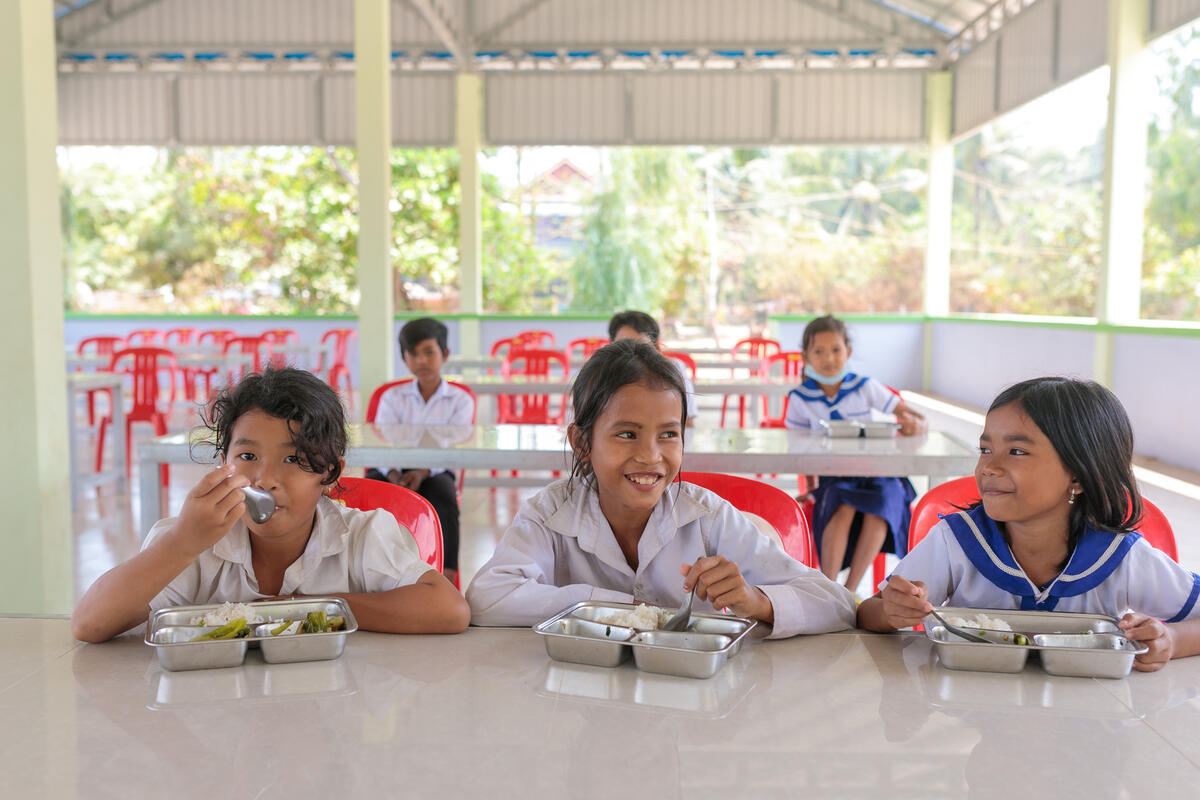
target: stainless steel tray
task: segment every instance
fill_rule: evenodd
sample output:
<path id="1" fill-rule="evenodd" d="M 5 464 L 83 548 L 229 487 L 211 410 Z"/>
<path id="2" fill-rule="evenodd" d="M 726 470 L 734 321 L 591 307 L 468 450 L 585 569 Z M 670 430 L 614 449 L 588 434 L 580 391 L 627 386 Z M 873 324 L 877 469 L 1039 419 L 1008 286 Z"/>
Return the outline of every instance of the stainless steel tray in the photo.
<path id="1" fill-rule="evenodd" d="M 887 421 L 865 421 L 861 423 L 863 433 L 861 434 L 866 438 L 894 438 L 899 427 L 898 423 Z"/>
<path id="2" fill-rule="evenodd" d="M 1126 639 L 1114 618 L 1103 615 L 1060 612 L 1020 611 L 945 607 L 937 609 L 944 616 L 967 617 L 982 614 L 1006 622 L 1015 633 L 1023 633 L 1030 637 L 1029 644 L 995 643 L 1008 632 L 996 631 L 981 631 L 994 642 L 987 644 L 967 641 L 949 632 L 930 615 L 924 623 L 926 636 L 931 640 L 942 665 L 951 669 L 1015 673 L 1023 669 L 1031 653 L 1036 654 L 1049 674 L 1083 677 L 1123 678 L 1129 674 L 1135 655 L 1148 651 L 1147 646 Z"/>
<path id="3" fill-rule="evenodd" d="M 863 436 L 863 426 L 859 423 L 855 421 L 845 420 L 826 420 L 820 419 L 818 425 L 826 437 L 835 438 L 858 438 Z"/>
<path id="4" fill-rule="evenodd" d="M 749 633 L 758 624 L 753 620 L 725 615 L 701 613 L 694 614 L 686 632 L 641 631 L 599 622 L 598 618 L 614 611 L 635 609 L 636 604 L 586 601 L 574 605 L 534 627 L 534 631 L 544 637 L 548 655 L 556 660 L 608 667 L 617 666 L 633 653 L 638 669 L 686 677 L 710 677 L 730 658 L 739 652 Z"/>
<path id="5" fill-rule="evenodd" d="M 347 635 L 357 630 L 356 620 L 346 601 L 340 598 L 312 597 L 288 600 L 250 602 L 246 604 L 266 620 L 275 621 L 275 628 L 283 620 L 302 620 L 309 612 L 322 611 L 331 616 L 337 615 L 345 618 L 345 630 L 326 633 L 309 633 L 271 637 L 267 623 L 250 625 L 250 636 L 229 640 L 190 641 L 196 636 L 213 628 L 191 624 L 192 620 L 218 608 L 220 604 L 173 607 L 151 613 L 145 637 L 145 643 L 155 649 L 160 663 L 165 669 L 175 671 L 232 667 L 242 663 L 249 646 L 261 647 L 264 660 L 273 663 L 335 659 L 342 653 Z"/>

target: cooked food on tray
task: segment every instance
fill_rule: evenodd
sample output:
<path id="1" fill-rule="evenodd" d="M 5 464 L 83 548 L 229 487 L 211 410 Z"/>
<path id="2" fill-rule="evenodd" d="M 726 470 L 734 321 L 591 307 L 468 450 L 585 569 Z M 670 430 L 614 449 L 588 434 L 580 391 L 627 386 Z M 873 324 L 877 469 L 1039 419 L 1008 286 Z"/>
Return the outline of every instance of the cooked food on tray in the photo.
<path id="1" fill-rule="evenodd" d="M 205 633 L 196 636 L 188 640 L 191 642 L 226 639 L 243 638 L 249 635 L 250 631 L 245 618 L 237 618 L 232 621 Z"/>
<path id="2" fill-rule="evenodd" d="M 225 602 L 218 608 L 199 617 L 192 618 L 191 625 L 222 626 L 234 621 L 240 619 L 246 624 L 253 624 L 265 622 L 264 618 L 260 615 L 248 604 Z"/>
<path id="3" fill-rule="evenodd" d="M 634 610 L 614 610 L 607 614 L 598 616 L 596 621 L 605 624 L 633 628 L 639 630 L 658 630 L 675 614 L 674 610 L 643 604 L 639 604 Z"/>

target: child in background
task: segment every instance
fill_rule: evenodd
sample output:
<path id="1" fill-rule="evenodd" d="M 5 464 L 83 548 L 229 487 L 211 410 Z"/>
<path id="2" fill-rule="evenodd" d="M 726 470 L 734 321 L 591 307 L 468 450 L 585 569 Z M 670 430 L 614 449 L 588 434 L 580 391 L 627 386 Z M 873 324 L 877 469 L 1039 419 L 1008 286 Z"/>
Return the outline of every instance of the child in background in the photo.
<path id="1" fill-rule="evenodd" d="M 1117 397 L 1095 382 L 1052 377 L 1029 380 L 1012 386 L 997 397 L 987 413 L 975 475 L 982 500 L 966 510 L 944 517 L 896 568 L 881 591 L 858 607 L 858 625 L 869 630 L 888 631 L 920 623 L 933 605 L 1090 613 L 1123 616 L 1119 623 L 1128 638 L 1149 644 L 1149 651 L 1137 657 L 1134 667 L 1147 672 L 1160 668 L 1168 659 L 1200 653 L 1200 576 L 1186 570 L 1134 532 L 1142 513 L 1142 502 L 1132 470 L 1133 436 L 1129 420 Z"/>
<path id="2" fill-rule="evenodd" d="M 578 374 L 573 386 L 574 422 L 567 428 L 574 461 L 571 476 L 552 483 L 528 501 L 503 536 L 491 560 L 482 567 L 466 593 L 476 625 L 533 625 L 582 600 L 643 602 L 674 609 L 694 586 L 696 610 L 729 609 L 732 613 L 764 622 L 773 638 L 846 629 L 854 619 L 851 593 L 792 558 L 727 501 L 696 485 L 675 482 L 681 466 L 687 410 L 678 369 L 650 344 L 621 339 L 595 352 Z"/>
<path id="3" fill-rule="evenodd" d="M 139 554 L 101 576 L 81 599 L 72 616 L 72 635 L 88 642 L 105 641 L 146 621 L 150 611 L 170 606 L 251 601 L 284 596 L 320 595 L 345 597 L 362 629 L 386 632 L 453 633 L 465 629 L 470 612 L 458 590 L 420 559 L 415 542 L 387 510 L 362 511 L 345 507 L 324 495 L 343 471 L 346 439 L 343 405 L 333 389 L 312 374 L 294 368 L 268 369 L 222 391 L 205 412 L 205 425 L 224 464 L 201 478 L 188 494 L 179 516 L 159 521 L 149 533 Z M 250 485 L 273 493 L 277 508 L 265 523 L 249 521 L 241 488 Z"/>
<path id="4" fill-rule="evenodd" d="M 398 337 L 402 358 L 415 379 L 411 382 L 393 387 L 381 396 L 375 420 L 380 424 L 471 425 L 474 415 L 474 397 L 442 379 L 441 369 L 450 352 L 447 344 L 448 332 L 444 324 L 432 318 L 410 320 L 403 326 Z M 457 576 L 460 525 L 455 474 L 447 469 L 407 469 L 396 465 L 368 469 L 366 477 L 393 483 L 415 491 L 430 502 L 439 517 L 443 533 L 444 573 L 453 584 Z"/>
<path id="5" fill-rule="evenodd" d="M 611 343 L 623 339 L 632 339 L 650 344 L 661 352 L 660 329 L 658 324 L 650 315 L 639 311 L 629 310 L 615 314 L 610 320 L 608 330 Z M 686 400 L 688 425 L 693 425 L 697 414 L 694 386 L 685 366 L 680 361 L 670 360 L 680 374 L 684 388 Z"/>
<path id="6" fill-rule="evenodd" d="M 833 580 L 844 569 L 849 568 L 846 585 L 854 590 L 880 550 L 904 554 L 914 491 L 907 478 L 883 477 L 841 477 L 821 476 L 810 497 L 814 500 L 813 529 L 822 571 Z M 788 428 L 817 429 L 819 420 L 871 420 L 873 410 L 895 415 L 901 426 L 900 435 L 913 435 L 925 431 L 924 418 L 880 382 L 848 371 L 846 364 L 852 352 L 845 325 L 830 314 L 813 320 L 804 329 L 802 340 L 805 380 L 789 393 L 785 424 Z"/>

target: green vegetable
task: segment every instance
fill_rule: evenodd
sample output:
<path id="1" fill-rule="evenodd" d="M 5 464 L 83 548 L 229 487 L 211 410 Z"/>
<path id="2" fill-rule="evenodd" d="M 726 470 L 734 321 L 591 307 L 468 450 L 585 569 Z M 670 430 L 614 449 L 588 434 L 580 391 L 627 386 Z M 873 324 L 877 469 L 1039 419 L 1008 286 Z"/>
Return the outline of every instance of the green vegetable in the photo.
<path id="1" fill-rule="evenodd" d="M 1015 634 L 1015 643 L 1018 645 L 1022 645 L 1026 646 L 1030 644 L 1029 638 L 1023 634 L 1017 633 L 1019 634 Z"/>
<path id="2" fill-rule="evenodd" d="M 242 638 L 249 635 L 249 631 L 245 618 L 239 618 L 228 623 L 213 630 L 192 638 L 189 642 L 224 639 Z"/>
<path id="3" fill-rule="evenodd" d="M 284 622 L 276 628 L 272 629 L 271 634 L 272 636 L 276 636 L 280 635 L 290 627 L 294 622 L 289 620 Z"/>

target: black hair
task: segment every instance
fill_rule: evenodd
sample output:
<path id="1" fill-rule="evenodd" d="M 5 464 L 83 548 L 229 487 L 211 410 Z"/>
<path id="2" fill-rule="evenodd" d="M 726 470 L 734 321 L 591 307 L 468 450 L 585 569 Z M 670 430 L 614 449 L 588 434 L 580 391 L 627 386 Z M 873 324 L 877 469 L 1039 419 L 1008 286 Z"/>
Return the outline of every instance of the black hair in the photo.
<path id="1" fill-rule="evenodd" d="M 411 320 L 401 327 L 398 338 L 401 355 L 414 350 L 421 342 L 431 339 L 435 339 L 444 356 L 448 353 L 448 329 L 443 323 L 435 319 L 426 317 Z"/>
<path id="2" fill-rule="evenodd" d="M 572 459 L 571 478 L 584 478 L 591 474 L 591 463 L 584 460 L 590 453 L 593 429 L 598 419 L 613 396 L 623 386 L 642 383 L 653 389 L 675 391 L 680 397 L 680 436 L 682 441 L 687 419 L 686 391 L 679 369 L 652 345 L 630 339 L 616 341 L 599 349 L 586 361 L 574 381 L 572 392 L 574 418 L 572 424 Z"/>
<path id="3" fill-rule="evenodd" d="M 269 415 L 289 421 L 289 428 L 303 469 L 323 475 L 322 485 L 336 484 L 341 472 L 341 462 L 347 447 L 345 412 L 340 398 L 330 386 L 310 372 L 291 367 L 276 368 L 269 366 L 261 372 L 248 375 L 232 387 L 224 387 L 201 414 L 203 426 L 212 434 L 205 442 L 213 445 L 223 461 L 227 456 L 234 427 L 240 416 L 257 409 Z"/>
<path id="4" fill-rule="evenodd" d="M 1126 411 L 1112 392 L 1094 381 L 1059 377 L 1041 377 L 1014 384 L 999 394 L 988 408 L 989 412 L 1011 404 L 1017 404 L 1050 441 L 1066 469 L 1082 488 L 1070 510 L 1068 555 L 1073 552 L 1086 524 L 1096 529 L 1123 534 L 1134 530 L 1141 521 L 1143 506 L 1132 468 L 1133 430 Z"/>
<path id="5" fill-rule="evenodd" d="M 660 335 L 660 327 L 654 318 L 644 312 L 632 310 L 627 310 L 616 314 L 609 321 L 608 330 L 610 341 L 614 341 L 619 330 L 623 327 L 630 327 L 638 333 L 649 337 L 651 344 L 658 346 Z"/>
<path id="6" fill-rule="evenodd" d="M 807 324 L 802 334 L 801 347 L 802 352 L 807 352 L 817 334 L 824 332 L 832 332 L 838 334 L 849 348 L 850 341 L 845 324 L 830 313 L 820 317 L 815 318 Z"/>

